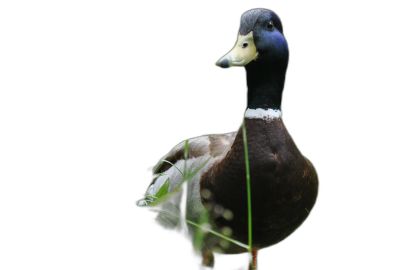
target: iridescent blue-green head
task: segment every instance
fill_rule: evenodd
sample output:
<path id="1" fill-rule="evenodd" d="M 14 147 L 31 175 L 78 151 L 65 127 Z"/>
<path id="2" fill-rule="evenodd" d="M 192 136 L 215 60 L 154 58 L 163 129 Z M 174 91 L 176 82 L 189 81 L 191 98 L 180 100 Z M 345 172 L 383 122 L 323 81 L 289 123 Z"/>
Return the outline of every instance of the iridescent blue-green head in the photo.
<path id="1" fill-rule="evenodd" d="M 242 15 L 240 27 L 237 41 L 233 49 L 217 61 L 217 65 L 223 68 L 227 68 L 233 66 L 245 66 L 247 73 L 247 81 L 249 90 L 248 97 L 248 104 L 249 108 L 267 108 L 280 109 L 281 98 L 289 55 L 288 46 L 285 38 L 283 34 L 282 24 L 279 18 L 273 11 L 265 9 L 254 9 L 246 12 Z"/>

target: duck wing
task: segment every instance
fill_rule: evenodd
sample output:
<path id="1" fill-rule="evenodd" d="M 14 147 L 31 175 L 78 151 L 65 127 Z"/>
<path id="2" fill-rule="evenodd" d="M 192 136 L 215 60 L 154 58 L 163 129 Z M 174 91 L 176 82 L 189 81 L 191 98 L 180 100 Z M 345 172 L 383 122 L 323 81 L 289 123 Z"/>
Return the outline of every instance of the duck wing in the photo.
<path id="1" fill-rule="evenodd" d="M 221 155 L 230 149 L 236 136 L 237 132 L 231 132 L 231 133 L 212 135 L 205 135 L 188 139 L 188 159 L 199 158 L 199 157 L 212 155 L 216 157 Z M 173 163 L 175 165 L 178 161 L 186 159 L 184 158 L 185 151 L 185 146 L 186 140 L 180 143 L 176 146 L 154 166 L 153 171 L 154 174 L 164 172 L 171 168 Z"/>
<path id="2" fill-rule="evenodd" d="M 158 199 L 157 194 L 161 188 L 163 193 L 167 188 L 168 193 L 175 190 L 184 179 L 183 174 L 186 168 L 189 173 L 198 170 L 196 174 L 191 179 L 188 186 L 186 202 L 186 218 L 194 222 L 198 222 L 203 212 L 203 207 L 200 194 L 200 184 L 201 176 L 204 172 L 208 171 L 215 162 L 222 159 L 230 149 L 236 137 L 237 132 L 231 132 L 231 133 L 215 135 L 206 135 L 189 139 L 182 142 L 177 145 L 166 155 L 161 159 L 153 169 L 155 176 L 146 193 L 145 198 L 136 202 L 140 206 L 150 205 L 154 201 Z M 179 223 L 180 210 L 182 197 L 182 189 L 178 189 L 176 193 L 163 202 L 156 220 L 165 227 L 170 228 L 176 227 Z M 185 161 L 185 149 L 186 141 L 188 141 L 188 155 Z"/>

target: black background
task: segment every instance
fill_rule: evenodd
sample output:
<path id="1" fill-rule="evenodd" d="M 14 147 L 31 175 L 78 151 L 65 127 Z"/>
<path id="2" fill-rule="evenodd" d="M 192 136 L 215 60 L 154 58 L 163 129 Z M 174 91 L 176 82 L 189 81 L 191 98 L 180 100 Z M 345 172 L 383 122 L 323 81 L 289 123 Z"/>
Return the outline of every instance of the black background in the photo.
<path id="1" fill-rule="evenodd" d="M 179 235 L 163 231 L 153 223 L 153 215 L 135 206 L 135 201 L 142 198 L 151 179 L 151 171 L 156 162 L 177 144 L 185 139 L 207 134 L 232 132 L 238 129 L 245 106 L 245 79 L 243 69 L 220 70 L 213 64 L 233 47 L 237 37 L 240 17 L 245 11 L 255 8 L 266 8 L 275 11 L 282 19 L 291 54 L 283 102 L 283 118 L 287 127 L 303 154 L 312 160 L 320 176 L 320 195 L 316 206 L 310 217 L 298 231 L 282 243 L 259 253 L 259 269 L 304 267 L 310 269 L 330 267 L 354 267 L 385 263 L 387 258 L 377 251 L 385 245 L 383 233 L 378 225 L 385 217 L 373 192 L 378 185 L 374 180 L 377 168 L 376 157 L 368 156 L 375 144 L 365 144 L 366 133 L 378 125 L 373 115 L 366 117 L 365 113 L 372 105 L 375 82 L 366 71 L 374 60 L 366 34 L 373 35 L 375 44 L 381 39 L 375 33 L 373 19 L 367 9 L 357 6 L 348 7 L 340 3 L 299 4 L 271 2 L 237 3 L 224 5 L 206 4 L 160 4 L 146 3 L 142 6 L 124 6 L 89 10 L 94 16 L 82 32 L 85 39 L 96 36 L 97 40 L 85 49 L 89 56 L 87 61 L 96 66 L 87 85 L 91 92 L 83 98 L 83 104 L 90 104 L 80 122 L 84 130 L 90 130 L 90 135 L 84 140 L 99 161 L 93 168 L 98 180 L 93 180 L 96 196 L 105 202 L 99 215 L 105 214 L 97 224 L 84 230 L 90 236 L 86 244 L 94 250 L 88 258 L 97 264 L 126 265 L 134 269 L 197 269 L 201 260 L 192 255 L 190 243 Z M 246 258 L 242 256 L 218 257 L 216 269 L 240 269 Z M 367 21 L 371 27 L 364 28 Z"/>

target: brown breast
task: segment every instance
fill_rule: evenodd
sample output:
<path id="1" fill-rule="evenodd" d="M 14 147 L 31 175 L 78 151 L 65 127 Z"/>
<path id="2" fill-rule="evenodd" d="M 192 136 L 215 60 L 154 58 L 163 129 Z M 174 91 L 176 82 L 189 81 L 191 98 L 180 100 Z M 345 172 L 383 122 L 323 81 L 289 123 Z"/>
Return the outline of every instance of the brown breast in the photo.
<path id="1" fill-rule="evenodd" d="M 306 219 L 316 200 L 318 188 L 318 180 L 316 172 L 311 163 L 300 153 L 279 117 L 269 122 L 261 119 L 246 119 L 246 130 L 249 155 L 252 207 L 252 218 L 253 244 L 254 248 L 262 248 L 275 244 L 287 237 Z M 240 128 L 231 149 L 223 160 L 215 165 L 203 175 L 200 185 L 201 190 L 206 189 L 210 191 L 212 195 L 209 199 L 202 198 L 202 202 L 214 209 L 218 205 L 232 211 L 234 216 L 232 220 L 228 220 L 211 210 L 211 218 L 216 225 L 221 228 L 226 226 L 232 229 L 234 238 L 244 243 L 248 243 L 248 224 L 246 174 L 242 129 Z M 228 251 L 235 253 L 242 249 Z"/>

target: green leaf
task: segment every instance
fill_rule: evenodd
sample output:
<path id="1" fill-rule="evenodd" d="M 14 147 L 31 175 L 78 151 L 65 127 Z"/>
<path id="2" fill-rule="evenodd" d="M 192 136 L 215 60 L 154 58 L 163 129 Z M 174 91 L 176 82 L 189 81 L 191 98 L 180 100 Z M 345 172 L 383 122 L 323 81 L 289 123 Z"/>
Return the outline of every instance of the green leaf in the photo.
<path id="1" fill-rule="evenodd" d="M 157 200 L 163 196 L 167 194 L 168 194 L 169 182 L 169 178 L 168 178 L 157 192 L 157 194 L 153 196 L 153 200 L 151 201 Z M 161 204 L 157 204 L 156 208 L 161 210 L 164 205 L 164 203 L 159 203 Z"/>
<path id="2" fill-rule="evenodd" d="M 173 196 L 177 193 L 178 193 L 182 184 L 186 182 L 186 181 L 190 181 L 195 175 L 198 171 L 202 169 L 210 160 L 213 156 L 211 155 L 205 162 L 200 165 L 197 169 L 186 176 L 183 181 L 178 184 L 179 185 L 175 187 L 175 189 L 170 192 L 161 199 L 158 200 L 153 203 L 152 206 L 154 206 L 162 203 Z"/>
<path id="3" fill-rule="evenodd" d="M 158 191 L 155 196 L 156 198 L 160 198 L 168 193 L 170 183 L 170 179 L 168 178 L 161 187 Z"/>

